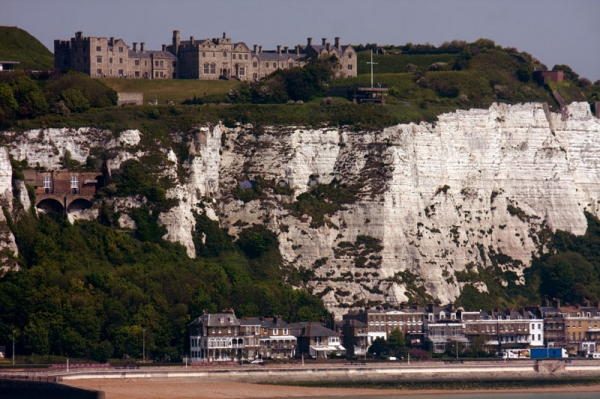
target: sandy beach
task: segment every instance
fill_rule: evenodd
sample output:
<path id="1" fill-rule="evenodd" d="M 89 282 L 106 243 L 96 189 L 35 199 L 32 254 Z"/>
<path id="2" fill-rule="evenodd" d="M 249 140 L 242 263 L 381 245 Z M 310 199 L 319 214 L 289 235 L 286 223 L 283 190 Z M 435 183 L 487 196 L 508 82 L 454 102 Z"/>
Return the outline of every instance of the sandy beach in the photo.
<path id="1" fill-rule="evenodd" d="M 132 379 L 128 380 L 118 379 L 113 380 L 101 379 L 91 379 L 87 380 L 73 380 L 65 381 L 64 384 L 82 388 L 104 391 L 107 399 L 160 399 L 167 398 L 171 399 L 204 398 L 279 398 L 355 396 L 385 396 L 458 393 L 462 394 L 483 392 L 487 393 L 548 392 L 556 393 L 561 392 L 598 392 L 600 397 L 600 385 L 584 386 L 571 386 L 529 389 L 472 390 L 467 391 L 427 390 L 356 389 L 352 388 L 325 388 L 280 386 L 235 382 L 193 380 L 189 379 Z"/>

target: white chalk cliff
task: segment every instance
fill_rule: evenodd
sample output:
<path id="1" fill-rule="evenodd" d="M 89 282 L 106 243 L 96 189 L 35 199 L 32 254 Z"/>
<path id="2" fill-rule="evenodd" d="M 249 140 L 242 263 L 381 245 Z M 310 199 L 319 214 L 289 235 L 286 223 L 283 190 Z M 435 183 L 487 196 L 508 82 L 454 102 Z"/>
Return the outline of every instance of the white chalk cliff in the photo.
<path id="1" fill-rule="evenodd" d="M 438 123 L 405 124 L 369 132 L 335 128 L 271 127 L 259 133 L 244 125 L 230 130 L 222 125 L 198 127 L 196 131 L 173 134 L 173 141 L 189 141 L 189 157 L 180 165 L 171 149 L 161 149 L 168 165 L 163 173 L 177 183 L 166 195 L 179 200 L 178 205 L 160 215 L 159 221 L 167 227 L 166 239 L 182 242 L 191 257 L 196 255 L 192 236 L 196 214 L 206 213 L 235 235 L 245 224 L 262 224 L 278 234 L 280 250 L 287 264 L 313 270 L 316 276 L 307 286 L 314 294 L 321 294 L 328 307 L 336 312 L 357 303 L 404 302 L 420 288 L 445 303 L 457 298 L 462 285 L 454 274 L 476 265 L 489 267 L 494 261 L 504 270 L 514 271 L 516 281 L 523 282 L 522 270 L 530 264 L 532 255 L 544 250 L 546 232 L 559 229 L 582 235 L 587 226 L 584 210 L 597 216 L 600 204 L 600 121 L 591 114 L 588 103 L 573 103 L 563 115 L 550 113 L 542 103 L 512 105 L 493 104 L 489 109 L 474 109 L 440 115 Z M 122 161 L 145 154 L 138 145 L 142 132 L 130 131 L 116 139 L 109 132 L 93 130 L 47 129 L 15 136 L 9 149 L 15 158 L 50 169 L 59 167 L 58 159 L 67 148 L 73 158 L 83 162 L 93 146 L 111 147 L 116 155 L 109 166 L 116 169 Z M 246 203 L 233 199 L 233 191 L 241 176 L 289 184 L 297 195 L 310 189 L 311 178 L 325 185 L 335 180 L 362 188 L 357 200 L 330 216 L 322 226 L 311 228 L 311 217 L 292 214 L 283 204 L 294 202 L 294 196 L 276 195 L 268 188 L 263 198 Z M 359 245 L 363 236 L 381 240 L 375 245 Z M 177 172 L 179 167 L 186 172 L 182 181 Z M 482 291 L 488 288 L 479 281 L 475 286 Z"/>

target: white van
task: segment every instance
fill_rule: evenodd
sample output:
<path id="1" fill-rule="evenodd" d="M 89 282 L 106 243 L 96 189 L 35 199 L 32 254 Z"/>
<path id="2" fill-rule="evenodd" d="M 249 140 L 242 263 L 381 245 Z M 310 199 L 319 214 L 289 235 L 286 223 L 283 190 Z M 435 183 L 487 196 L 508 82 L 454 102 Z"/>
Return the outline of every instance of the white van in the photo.
<path id="1" fill-rule="evenodd" d="M 596 359 L 600 359 L 600 352 L 593 352 L 595 353 L 591 353 L 587 356 L 590 358 Z"/>

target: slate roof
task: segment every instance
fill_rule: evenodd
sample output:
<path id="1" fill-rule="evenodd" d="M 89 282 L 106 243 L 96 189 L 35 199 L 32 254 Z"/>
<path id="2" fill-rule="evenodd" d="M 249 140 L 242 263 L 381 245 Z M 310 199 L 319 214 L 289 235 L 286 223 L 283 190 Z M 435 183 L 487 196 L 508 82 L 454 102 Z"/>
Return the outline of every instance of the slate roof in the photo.
<path id="1" fill-rule="evenodd" d="M 292 335 L 306 337 L 339 337 L 342 335 L 326 327 L 322 324 L 317 322 L 299 322 L 290 324 L 290 329 L 292 329 Z"/>
<path id="2" fill-rule="evenodd" d="M 240 326 L 255 326 L 259 325 L 263 328 L 289 328 L 290 326 L 289 324 L 279 318 L 274 320 L 274 318 L 258 317 L 247 317 L 239 319 Z"/>
<path id="3" fill-rule="evenodd" d="M 191 325 L 201 324 L 210 327 L 227 327 L 240 326 L 240 323 L 236 317 L 234 313 L 218 313 L 210 314 L 212 313 L 207 313 L 202 315 L 190 323 L 188 324 Z"/>
<path id="4" fill-rule="evenodd" d="M 300 58 L 304 57 L 304 55 L 298 55 L 290 53 L 264 52 L 258 53 L 252 55 L 263 61 L 285 61 L 291 58 L 292 59 L 296 60 Z"/>
<path id="5" fill-rule="evenodd" d="M 144 52 L 140 51 L 138 51 L 128 50 L 128 55 L 130 59 L 141 58 L 150 58 L 154 54 L 163 54 L 165 59 L 170 59 L 175 60 L 178 58 L 170 52 L 166 51 L 161 51 L 145 50 Z"/>

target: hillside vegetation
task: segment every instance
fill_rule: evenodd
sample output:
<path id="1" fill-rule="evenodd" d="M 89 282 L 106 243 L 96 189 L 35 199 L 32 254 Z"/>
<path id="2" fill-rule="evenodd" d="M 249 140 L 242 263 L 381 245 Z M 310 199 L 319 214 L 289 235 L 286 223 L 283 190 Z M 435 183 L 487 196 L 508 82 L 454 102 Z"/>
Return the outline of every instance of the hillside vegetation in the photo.
<path id="1" fill-rule="evenodd" d="M 18 69 L 26 69 L 39 70 L 52 69 L 54 66 L 54 58 L 53 53 L 38 40 L 27 32 L 16 27 L 12 27 L 0 26 L 0 60 L 7 61 L 18 61 L 21 63 L 15 67 Z"/>
<path id="2" fill-rule="evenodd" d="M 156 94 L 158 104 L 165 104 L 166 101 L 171 101 L 179 104 L 186 100 L 195 96 L 199 98 L 216 95 L 226 95 L 231 88 L 236 86 L 240 83 L 236 81 L 216 80 L 198 80 L 168 79 L 168 80 L 104 78 L 99 81 L 117 92 L 142 92 L 144 96 L 144 104 L 153 101 Z"/>

